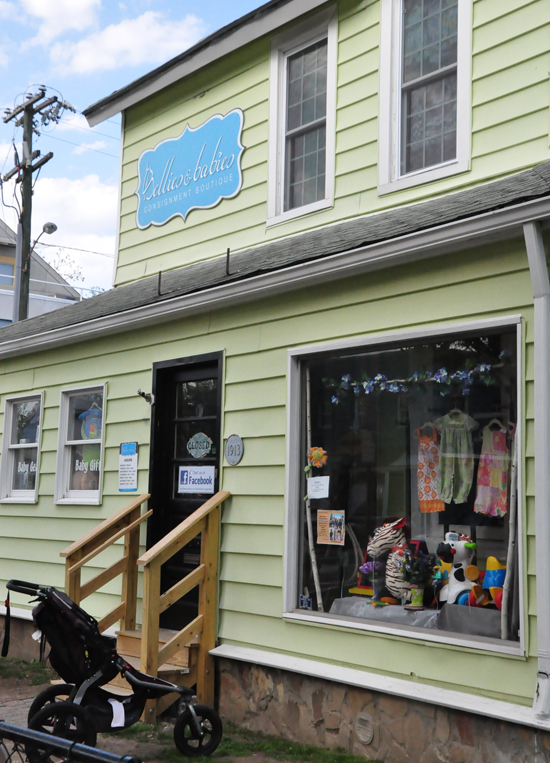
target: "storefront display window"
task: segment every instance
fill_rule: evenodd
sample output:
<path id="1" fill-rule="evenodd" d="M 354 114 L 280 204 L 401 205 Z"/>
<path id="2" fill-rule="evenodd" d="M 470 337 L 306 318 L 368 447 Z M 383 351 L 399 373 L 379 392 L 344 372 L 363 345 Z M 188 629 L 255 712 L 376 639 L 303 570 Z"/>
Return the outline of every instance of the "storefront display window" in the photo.
<path id="1" fill-rule="evenodd" d="M 60 432 L 61 445 L 59 449 L 58 478 L 59 493 L 57 499 L 90 499 L 95 502 L 99 497 L 102 463 L 103 408 L 104 392 L 102 388 L 62 393 Z"/>
<path id="2" fill-rule="evenodd" d="M 515 327 L 474 333 L 415 340 L 308 358 L 301 363 L 303 480 L 300 488 L 299 607 L 351 619 L 375 621 L 508 641 L 519 639 L 517 470 L 516 427 L 518 416 L 517 383 L 517 332 Z"/>
<path id="3" fill-rule="evenodd" d="M 33 503 L 36 499 L 36 494 L 38 475 L 39 441 L 42 400 L 41 395 L 25 398 L 7 399 L 6 404 L 4 425 L 5 429 L 2 459 L 2 498 L 9 498 Z"/>

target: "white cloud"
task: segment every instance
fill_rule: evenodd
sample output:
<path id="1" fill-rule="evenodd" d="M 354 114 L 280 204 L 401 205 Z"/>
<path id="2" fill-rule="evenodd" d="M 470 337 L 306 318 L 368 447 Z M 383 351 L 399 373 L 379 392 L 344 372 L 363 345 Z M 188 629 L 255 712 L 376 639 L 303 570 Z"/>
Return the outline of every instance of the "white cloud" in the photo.
<path id="1" fill-rule="evenodd" d="M 44 178 L 37 181 L 33 197 L 33 239 L 37 236 L 45 222 L 51 221 L 56 223 L 58 229 L 54 234 L 41 237 L 45 243 L 62 245 L 114 255 L 117 208 L 117 186 L 103 183 L 96 174 L 90 174 L 81 179 L 73 180 L 66 178 Z M 85 280 L 82 286 L 101 286 L 108 289 L 112 284 L 113 266 L 113 258 L 89 253 L 67 250 L 62 250 L 64 254 L 69 254 L 82 268 Z M 55 248 L 39 248 L 41 255 L 48 257 L 48 252 L 55 253 Z"/>
<path id="2" fill-rule="evenodd" d="M 0 0 L 0 18 L 7 19 L 17 19 L 18 14 L 17 9 L 15 3 L 4 0 Z"/>
<path id="3" fill-rule="evenodd" d="M 47 44 L 52 40 L 67 31 L 82 31 L 93 25 L 96 21 L 98 12 L 101 4 L 101 0 L 20 0 L 21 6 L 29 15 L 42 20 L 38 33 L 31 43 L 40 44 Z"/>
<path id="4" fill-rule="evenodd" d="M 5 49 L 0 46 L 0 67 L 6 67 L 9 61 L 7 53 L 6 54 Z"/>
<path id="5" fill-rule="evenodd" d="M 91 143 L 84 143 L 79 146 L 74 148 L 72 153 L 78 155 L 83 153 L 88 150 L 101 150 L 106 148 L 106 144 L 103 140 L 98 140 Z"/>
<path id="6" fill-rule="evenodd" d="M 62 73 L 87 73 L 118 68 L 125 65 L 134 66 L 144 63 L 157 64 L 165 61 L 184 51 L 204 35 L 206 27 L 202 20 L 190 14 L 180 21 L 174 21 L 167 18 L 160 12 L 148 11 L 138 17 L 114 24 L 75 43 L 66 42 L 54 44 L 51 55 L 53 61 Z M 44 0 L 24 0 L 28 2 L 41 2 Z"/>

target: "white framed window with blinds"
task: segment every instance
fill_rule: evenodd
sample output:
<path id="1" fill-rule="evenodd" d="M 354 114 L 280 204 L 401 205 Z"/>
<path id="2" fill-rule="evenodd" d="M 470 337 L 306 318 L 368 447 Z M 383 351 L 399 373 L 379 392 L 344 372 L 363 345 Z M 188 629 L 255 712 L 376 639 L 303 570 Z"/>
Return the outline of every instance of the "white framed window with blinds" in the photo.
<path id="1" fill-rule="evenodd" d="M 7 502 L 22 503 L 36 503 L 37 499 L 39 468 L 41 428 L 43 409 L 43 394 L 8 397 L 5 401 L 0 472 L 0 500 Z"/>
<path id="2" fill-rule="evenodd" d="M 332 206 L 334 193 L 337 16 L 336 9 L 331 8 L 274 39 L 272 43 L 270 73 L 268 226 Z"/>
<path id="3" fill-rule="evenodd" d="M 383 194 L 451 176 L 469 170 L 471 135 L 471 0 L 382 0 L 380 62 L 379 135 L 379 193 Z"/>
<path id="4" fill-rule="evenodd" d="M 55 503 L 84 504 L 97 504 L 101 503 L 103 465 L 104 435 L 104 411 L 106 392 L 106 385 L 67 390 L 61 392 L 55 489 Z"/>

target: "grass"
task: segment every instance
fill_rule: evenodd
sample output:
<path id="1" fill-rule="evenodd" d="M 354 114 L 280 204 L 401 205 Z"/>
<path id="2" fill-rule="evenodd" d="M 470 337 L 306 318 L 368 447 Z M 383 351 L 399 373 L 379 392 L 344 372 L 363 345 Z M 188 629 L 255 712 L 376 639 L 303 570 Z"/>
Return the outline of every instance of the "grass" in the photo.
<path id="1" fill-rule="evenodd" d="M 272 760 L 293 763 L 365 763 L 365 758 L 350 754 L 342 749 L 331 750 L 297 743 L 278 737 L 242 729 L 226 723 L 222 742 L 211 758 L 203 757 L 192 759 L 198 763 L 207 763 L 207 761 L 228 758 L 245 758 L 255 755 L 261 755 Z M 182 763 L 183 757 L 174 746 L 172 731 L 164 726 L 153 727 L 141 723 L 116 734 L 138 743 L 157 743 L 166 748 L 154 754 L 154 758 L 165 763 Z"/>
<path id="2" fill-rule="evenodd" d="M 0 678 L 5 679 L 13 678 L 28 681 L 32 686 L 46 683 L 57 676 L 53 670 L 42 663 L 35 661 L 30 663 L 20 659 L 12 658 L 0 658 Z"/>

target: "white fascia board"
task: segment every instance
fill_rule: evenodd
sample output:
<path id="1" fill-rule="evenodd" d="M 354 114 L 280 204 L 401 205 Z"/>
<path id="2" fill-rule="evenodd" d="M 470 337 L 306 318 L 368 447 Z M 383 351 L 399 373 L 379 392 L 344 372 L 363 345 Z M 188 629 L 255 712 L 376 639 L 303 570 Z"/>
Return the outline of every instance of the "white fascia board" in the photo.
<path id="1" fill-rule="evenodd" d="M 293 0 L 283 6 L 268 13 L 264 16 L 243 24 L 227 35 L 213 41 L 188 59 L 131 90 L 127 92 L 132 86 L 122 89 L 120 96 L 111 100 L 107 98 L 104 106 L 101 100 L 86 113 L 87 122 L 92 127 L 147 98 L 215 61 L 293 21 L 311 11 L 326 4 L 327 0 Z"/>
<path id="2" fill-rule="evenodd" d="M 550 198 L 544 198 L 397 238 L 299 264 L 260 275 L 120 312 L 92 320 L 0 343 L 0 358 L 12 357 L 34 351 L 44 351 L 56 347 L 166 322 L 233 306 L 336 280 L 351 277 L 374 270 L 458 251 L 474 244 L 479 245 L 515 236 L 522 237 L 524 223 L 550 218 Z"/>
<path id="3" fill-rule="evenodd" d="M 550 719 L 537 716 L 531 707 L 511 703 L 422 683 L 409 681 L 401 678 L 345 667 L 340 664 L 329 663 L 263 650 L 227 644 L 222 644 L 209 652 L 214 657 L 231 659 L 297 673 L 304 675 L 392 695 L 497 719 L 521 724 L 544 730 L 550 731 Z"/>

